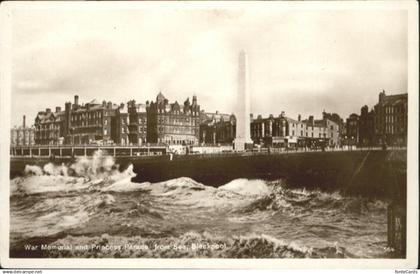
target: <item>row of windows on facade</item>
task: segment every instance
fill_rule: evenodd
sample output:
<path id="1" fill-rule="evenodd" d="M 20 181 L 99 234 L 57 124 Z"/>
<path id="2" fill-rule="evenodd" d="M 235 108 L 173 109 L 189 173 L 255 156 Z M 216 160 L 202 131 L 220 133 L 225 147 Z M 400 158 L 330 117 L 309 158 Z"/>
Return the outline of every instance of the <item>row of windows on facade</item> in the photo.
<path id="1" fill-rule="evenodd" d="M 22 137 L 27 136 L 25 137 L 31 136 L 34 134 L 30 131 L 27 131 L 26 133 L 22 131 L 14 132 L 12 130 L 11 136 L 14 137 L 19 136 L 17 137 Z"/>
<path id="2" fill-rule="evenodd" d="M 163 138 L 158 138 L 158 141 L 159 143 L 162 142 L 169 144 L 176 144 L 181 145 L 185 143 L 186 144 L 194 144 L 198 142 L 199 141 L 195 138 L 191 139 L 187 139 L 183 138 L 182 139 L 171 136 Z"/>
<path id="3" fill-rule="evenodd" d="M 392 107 L 394 106 L 389 106 L 382 109 L 384 110 L 386 114 L 395 114 L 393 113 L 405 114 L 405 107 L 403 106 L 398 106 Z"/>
<path id="4" fill-rule="evenodd" d="M 36 125 L 35 128 L 37 130 L 54 130 L 54 129 L 56 130 L 60 128 L 60 126 L 58 124 L 54 123 L 50 123 L 46 124 Z"/>
<path id="5" fill-rule="evenodd" d="M 56 138 L 60 137 L 59 134 L 54 133 L 50 132 L 48 133 L 42 134 L 38 135 L 38 134 L 36 135 L 37 139 L 45 139 Z"/>
<path id="6" fill-rule="evenodd" d="M 188 123 L 191 125 L 196 125 L 198 124 L 196 120 L 195 119 L 183 118 L 174 118 L 172 119 L 168 117 L 163 118 L 160 116 L 158 116 L 158 123 L 162 123 L 177 124 L 184 124 Z"/>
<path id="7" fill-rule="evenodd" d="M 97 121 L 94 122 L 96 123 L 90 123 L 83 121 L 79 122 L 81 123 L 74 124 L 74 123 L 70 126 L 75 127 L 85 127 L 98 126 L 102 126 L 102 123 Z M 108 125 L 108 123 L 106 119 L 105 122 L 104 121 L 103 125 Z"/>
<path id="8" fill-rule="evenodd" d="M 396 126 L 388 125 L 385 128 L 385 133 L 390 134 L 400 134 L 405 133 L 405 127 L 398 125 L 400 126 Z M 381 130 L 377 130 L 378 133 Z"/>
<path id="9" fill-rule="evenodd" d="M 196 116 L 200 113 L 196 111 L 190 112 L 189 110 L 185 113 L 177 110 L 173 111 L 167 111 L 166 109 L 160 108 L 158 109 L 158 113 L 165 114 L 182 115 L 189 114 L 187 115 L 191 114 L 195 116 Z"/>
<path id="10" fill-rule="evenodd" d="M 317 128 L 321 128 L 319 129 L 323 131 L 328 129 L 325 127 L 313 126 L 308 126 L 307 123 L 305 127 L 307 131 L 309 129 L 314 130 L 314 127 Z M 266 124 L 264 123 L 256 123 L 250 126 L 252 126 L 257 127 L 261 129 L 263 124 Z M 292 123 L 288 124 L 293 128 L 298 128 L 298 124 Z M 274 123 L 275 128 L 280 126 L 280 123 Z M 304 128 L 303 123 L 300 123 L 300 128 Z M 334 130 L 334 126 L 332 124 L 330 127 L 331 130 Z M 338 131 L 338 127 L 337 125 L 337 129 Z"/>
<path id="11" fill-rule="evenodd" d="M 86 118 L 87 117 L 89 119 L 102 118 L 102 112 L 98 111 L 94 111 L 96 112 L 92 112 L 77 114 L 72 114 L 71 117 L 71 121 L 78 121 Z M 108 113 L 106 111 L 104 115 L 107 116 Z"/>
<path id="12" fill-rule="evenodd" d="M 159 132 L 164 133 L 162 132 L 175 133 L 192 134 L 196 134 L 197 130 L 196 128 L 184 127 L 172 127 L 166 126 L 168 127 L 159 127 Z"/>
<path id="13" fill-rule="evenodd" d="M 323 132 L 328 130 L 329 129 L 325 127 L 313 126 L 308 127 L 306 124 L 306 130 L 310 130 L 314 131 L 314 129 Z M 264 124 L 255 124 L 251 126 L 255 131 L 262 130 L 263 126 L 262 125 Z M 274 126 L 276 127 L 273 127 L 272 130 L 281 133 L 283 133 L 284 129 L 283 131 L 281 127 Z M 334 130 L 335 127 L 332 124 L 329 128 L 331 129 L 329 130 Z M 291 124 L 291 128 L 295 128 L 294 124 Z M 304 129 L 303 124 L 301 124 L 301 129 Z M 269 126 L 268 128 L 270 128 L 268 131 L 266 128 L 266 133 L 267 131 L 268 133 L 271 128 Z M 298 130 L 298 126 L 296 124 L 296 130 Z M 338 125 L 337 128 L 336 130 L 338 130 Z M 305 130 L 306 134 L 308 133 Z M 276 130 L 277 129 L 279 130 Z"/>
<path id="14" fill-rule="evenodd" d="M 252 135 L 256 137 L 263 137 L 261 131 L 255 130 Z M 309 137 L 309 136 L 308 132 L 305 132 L 305 135 L 303 131 L 300 131 L 300 135 L 297 136 L 300 137 Z M 318 136 L 320 138 L 325 138 L 327 137 L 327 133 L 319 133 Z M 291 136 L 295 136 L 295 132 L 293 129 L 291 132 Z M 335 137 L 334 136 L 333 132 L 331 132 L 330 135 L 331 138 Z M 314 132 L 311 132 L 311 136 L 310 137 L 314 138 Z"/>
<path id="15" fill-rule="evenodd" d="M 406 121 L 406 117 L 404 116 L 385 116 L 385 122 L 388 123 L 392 123 L 396 122 L 397 123 L 404 122 Z M 377 120 L 379 120 L 378 118 Z"/>

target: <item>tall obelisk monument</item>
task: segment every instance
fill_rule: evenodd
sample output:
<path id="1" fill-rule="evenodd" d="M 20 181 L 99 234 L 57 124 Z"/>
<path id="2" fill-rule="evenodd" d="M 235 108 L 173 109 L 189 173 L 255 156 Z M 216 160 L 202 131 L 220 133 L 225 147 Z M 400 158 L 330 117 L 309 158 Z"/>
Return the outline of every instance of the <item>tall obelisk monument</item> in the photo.
<path id="1" fill-rule="evenodd" d="M 234 141 L 234 147 L 235 151 L 244 151 L 247 145 L 252 145 L 252 141 L 250 137 L 250 96 L 248 70 L 248 60 L 245 51 L 241 51 L 239 54 L 238 75 L 238 91 L 237 96 L 236 119 L 236 137 Z"/>

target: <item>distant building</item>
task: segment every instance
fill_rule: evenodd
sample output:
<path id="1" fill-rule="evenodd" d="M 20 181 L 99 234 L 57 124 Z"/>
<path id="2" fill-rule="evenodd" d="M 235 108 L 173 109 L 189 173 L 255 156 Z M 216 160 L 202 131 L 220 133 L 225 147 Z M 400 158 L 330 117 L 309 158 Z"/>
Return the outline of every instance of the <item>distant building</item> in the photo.
<path id="1" fill-rule="evenodd" d="M 21 126 L 14 126 L 11 130 L 11 145 L 14 146 L 27 146 L 34 145 L 35 143 L 35 130 L 33 126 L 29 127 L 26 127 L 26 118 L 24 114 L 23 119 L 23 121 Z"/>
<path id="2" fill-rule="evenodd" d="M 375 136 L 374 131 L 374 112 L 373 110 L 369 111 L 368 106 L 366 105 L 361 108 L 361 113 L 359 117 L 359 144 L 363 146 L 369 146 L 374 145 Z"/>
<path id="3" fill-rule="evenodd" d="M 201 120 L 200 127 L 200 144 L 227 144 L 231 145 L 235 138 L 236 134 L 236 117 L 232 114 L 222 114 L 216 111 L 216 113 L 209 113 L 201 112 L 200 119 Z"/>
<path id="4" fill-rule="evenodd" d="M 342 118 L 336 113 L 328 113 L 324 110 L 322 114 L 323 115 L 323 119 L 327 119 L 337 124 L 339 128 L 339 138 L 338 142 L 340 145 L 342 141 L 346 135 L 346 125 Z"/>
<path id="5" fill-rule="evenodd" d="M 341 140 L 340 127 L 338 123 L 328 118 L 324 114 L 323 119 L 318 120 L 314 120 L 313 116 L 310 116 L 309 119 L 304 121 L 307 127 L 306 131 L 307 137 L 314 139 L 308 141 L 317 143 L 321 145 L 332 147 L 336 147 L 341 145 Z"/>
<path id="6" fill-rule="evenodd" d="M 34 140 L 36 145 L 46 145 L 61 144 L 63 143 L 64 129 L 64 123 L 65 115 L 60 107 L 56 107 L 55 112 L 48 108 L 44 111 L 39 111 L 35 119 L 35 125 L 34 123 L 35 131 L 35 136 Z"/>
<path id="7" fill-rule="evenodd" d="M 339 143 L 339 126 L 334 122 L 328 119 L 314 120 L 314 116 L 310 116 L 308 120 L 301 120 L 301 116 L 299 115 L 297 120 L 285 116 L 284 111 L 277 118 L 272 115 L 267 118 L 262 118 L 260 114 L 256 119 L 252 119 L 251 126 L 251 137 L 255 143 L 267 146 L 290 147 L 304 147 L 327 146 L 337 146 Z"/>
<path id="8" fill-rule="evenodd" d="M 116 124 L 117 130 L 116 135 L 114 138 L 114 142 L 121 145 L 128 145 L 130 144 L 129 139 L 129 119 L 128 108 L 128 104 L 121 103 L 119 107 L 116 110 Z"/>
<path id="9" fill-rule="evenodd" d="M 407 141 L 408 99 L 408 93 L 393 95 L 386 95 L 385 91 L 382 91 L 379 95 L 379 101 L 374 107 L 374 125 L 376 142 L 380 144 L 384 142 L 391 145 L 406 145 Z"/>
<path id="10" fill-rule="evenodd" d="M 346 140 L 345 145 L 355 145 L 359 144 L 359 117 L 357 114 L 353 113 L 346 119 Z"/>
<path id="11" fill-rule="evenodd" d="M 116 111 L 120 107 L 110 102 L 103 101 L 102 104 L 96 100 L 93 100 L 83 105 L 78 104 L 78 96 L 76 95 L 74 99 L 74 104 L 67 102 L 65 105 L 65 112 L 66 122 L 64 126 L 65 138 L 65 143 L 71 144 L 110 143 L 119 143 L 120 138 L 118 136 Z"/>
<path id="12" fill-rule="evenodd" d="M 35 119 L 35 143 L 42 145 L 79 144 L 109 144 L 111 143 L 124 144 L 128 143 L 128 114 L 123 104 L 119 105 L 104 101 L 101 103 L 96 100 L 93 100 L 85 104 L 79 104 L 79 97 L 75 95 L 73 104 L 70 102 L 66 102 L 64 112 L 57 106 L 54 113 L 48 108 L 44 111 L 39 112 Z"/>
<path id="13" fill-rule="evenodd" d="M 171 145 L 189 145 L 198 144 L 199 140 L 200 112 L 200 106 L 197 102 L 197 97 L 194 95 L 191 103 L 188 97 L 184 104 L 180 104 L 176 101 L 173 103 L 169 103 L 162 93 L 159 93 L 156 98 L 156 102 L 151 102 L 146 104 L 147 114 L 147 142 L 152 143 L 163 143 Z"/>
<path id="14" fill-rule="evenodd" d="M 134 144 L 141 145 L 147 142 L 147 120 L 148 122 L 147 115 L 146 104 L 136 104 L 136 100 L 132 100 L 128 102 L 128 110 L 129 132 L 129 143 Z"/>

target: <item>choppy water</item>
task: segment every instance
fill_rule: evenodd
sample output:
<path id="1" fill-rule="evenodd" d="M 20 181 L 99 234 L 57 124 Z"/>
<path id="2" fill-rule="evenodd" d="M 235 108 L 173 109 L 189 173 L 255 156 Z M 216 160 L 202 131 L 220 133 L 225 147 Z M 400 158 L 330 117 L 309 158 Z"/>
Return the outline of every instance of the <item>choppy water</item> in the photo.
<path id="1" fill-rule="evenodd" d="M 111 156 L 96 155 L 91 159 L 80 159 L 70 167 L 48 164 L 43 167 L 25 166 L 25 176 L 11 180 L 11 256 L 84 257 L 166 257 L 285 258 L 322 257 L 381 258 L 390 256 L 386 246 L 387 229 L 386 202 L 364 198 L 344 197 L 339 194 L 285 188 L 282 181 L 273 181 L 237 179 L 217 188 L 206 186 L 189 178 L 179 178 L 154 184 L 130 182 L 134 175 L 131 166 L 123 172 L 119 172 Z M 28 243 L 37 246 L 36 250 L 29 250 Z"/>

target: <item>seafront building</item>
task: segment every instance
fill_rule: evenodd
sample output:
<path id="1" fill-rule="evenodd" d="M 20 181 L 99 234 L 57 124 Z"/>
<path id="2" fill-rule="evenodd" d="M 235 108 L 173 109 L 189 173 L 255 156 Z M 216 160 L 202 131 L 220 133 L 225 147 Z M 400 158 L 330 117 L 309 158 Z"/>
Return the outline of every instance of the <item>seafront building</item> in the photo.
<path id="1" fill-rule="evenodd" d="M 176 100 L 174 103 L 170 103 L 160 91 L 155 102 L 146 102 L 147 122 L 147 142 L 152 143 L 164 143 L 170 145 L 194 145 L 199 143 L 200 110 L 200 106 L 197 102 L 197 97 L 193 96 L 191 103 L 188 97 L 183 104 L 179 104 Z"/>
<path id="2" fill-rule="evenodd" d="M 346 128 L 345 145 L 354 146 L 358 144 L 359 144 L 359 134 L 360 136 L 359 130 L 360 124 L 359 119 L 359 115 L 353 113 L 349 115 L 349 116 L 346 120 Z"/>
<path id="3" fill-rule="evenodd" d="M 26 126 L 26 117 L 24 114 L 22 124 L 21 126 L 16 126 L 11 129 L 11 145 L 14 146 L 30 146 L 35 144 L 35 130 L 33 126 L 29 127 Z"/>
<path id="4" fill-rule="evenodd" d="M 129 144 L 136 145 L 141 145 L 147 142 L 147 113 L 146 104 L 136 103 L 135 99 L 128 102 L 128 119 L 129 127 L 128 125 L 129 133 L 128 132 L 129 140 Z"/>
<path id="5" fill-rule="evenodd" d="M 359 144 L 363 146 L 371 146 L 375 144 L 374 139 L 375 134 L 374 133 L 374 111 L 369 109 L 367 105 L 366 105 L 361 108 L 361 112 L 359 118 Z"/>
<path id="6" fill-rule="evenodd" d="M 382 91 L 379 95 L 379 101 L 374 107 L 374 131 L 377 144 L 378 143 L 385 143 L 389 145 L 406 145 L 407 141 L 408 101 L 408 93 L 392 95 L 386 95 L 385 91 Z"/>
<path id="7" fill-rule="evenodd" d="M 236 117 L 232 114 L 226 114 L 220 113 L 217 111 L 214 113 L 202 112 L 200 116 L 201 123 L 200 124 L 200 144 L 225 145 L 232 145 L 236 135 Z"/>
<path id="8" fill-rule="evenodd" d="M 188 97 L 181 105 L 176 101 L 172 103 L 160 92 L 155 101 L 138 103 L 134 100 L 119 104 L 110 102 L 93 100 L 84 104 L 79 104 L 79 97 L 75 94 L 73 103 L 66 101 L 64 110 L 58 106 L 53 110 L 49 108 L 37 113 L 34 126 L 26 127 L 25 117 L 22 126 L 11 128 L 11 146 L 46 145 L 80 145 L 89 144 L 106 145 L 106 144 L 143 146 L 147 144 L 157 144 L 169 146 L 208 146 L 233 145 L 236 137 L 237 118 L 232 114 L 205 112 L 198 103 L 196 95 L 192 97 L 192 103 Z M 277 116 L 270 115 L 264 119 L 260 114 L 256 117 L 250 116 L 250 127 L 249 132 L 253 143 L 265 146 L 282 147 L 311 147 L 372 146 L 384 144 L 406 146 L 407 134 L 407 94 L 387 95 L 382 91 L 379 95 L 379 101 L 370 111 L 368 105 L 361 108 L 360 115 L 353 113 L 344 122 L 338 114 L 323 111 L 322 118 L 317 120 L 312 116 L 302 120 L 300 115 L 295 119 L 286 116 L 284 112 Z"/>
<path id="9" fill-rule="evenodd" d="M 370 111 L 368 106 L 366 105 L 361 108 L 360 115 L 354 113 L 349 116 L 346 121 L 346 132 L 344 135 L 344 142 L 349 145 L 368 146 L 382 145 L 383 144 L 390 145 L 405 146 L 407 141 L 407 126 L 408 114 L 407 110 L 408 98 L 408 93 L 391 95 L 386 95 L 385 91 L 379 92 L 379 101 Z"/>
<path id="10" fill-rule="evenodd" d="M 313 116 L 309 116 L 308 120 L 301 120 L 301 116 L 299 114 L 297 120 L 286 116 L 283 111 L 277 118 L 271 115 L 267 118 L 263 118 L 259 114 L 256 119 L 252 119 L 251 126 L 251 137 L 255 143 L 266 146 L 285 147 L 315 147 L 324 146 L 335 147 L 340 145 L 340 134 L 338 124 L 331 120 L 325 117 L 319 120 L 315 120 Z"/>
<path id="11" fill-rule="evenodd" d="M 108 144 L 113 143 L 124 144 L 128 142 L 127 113 L 124 104 L 117 105 L 110 102 L 103 101 L 101 104 L 97 100 L 93 100 L 85 104 L 79 104 L 79 96 L 75 95 L 73 104 L 70 102 L 66 102 L 64 112 L 58 105 L 53 113 L 49 107 L 44 111 L 39 111 L 35 119 L 35 144 L 43 145 L 84 144 Z"/>

